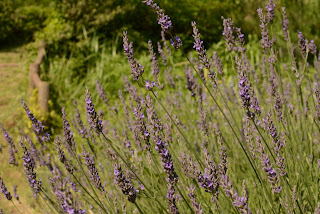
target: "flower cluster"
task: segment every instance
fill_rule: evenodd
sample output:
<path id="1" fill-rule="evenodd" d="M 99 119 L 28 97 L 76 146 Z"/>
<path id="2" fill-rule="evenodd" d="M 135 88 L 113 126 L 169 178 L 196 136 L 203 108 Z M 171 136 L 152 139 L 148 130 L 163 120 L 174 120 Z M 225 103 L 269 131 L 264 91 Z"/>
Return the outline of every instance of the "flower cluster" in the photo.
<path id="1" fill-rule="evenodd" d="M 36 119 L 29 109 L 27 105 L 21 97 L 21 102 L 24 109 L 29 119 L 31 120 L 32 124 L 33 131 L 35 134 L 38 141 L 44 146 L 42 141 L 47 142 L 50 140 L 50 135 L 45 131 L 44 126 L 41 122 Z"/>
<path id="2" fill-rule="evenodd" d="M 129 42 L 129 40 L 127 36 L 127 32 L 125 30 L 123 33 L 123 43 L 124 53 L 126 56 L 128 60 L 129 64 L 131 68 L 131 72 L 134 80 L 137 81 L 138 81 L 140 77 L 144 72 L 144 68 L 134 57 L 133 50 L 133 46 L 132 42 Z"/>
<path id="3" fill-rule="evenodd" d="M 97 135 L 99 136 L 103 129 L 102 122 L 99 118 L 99 117 L 96 112 L 94 108 L 94 104 L 92 102 L 91 95 L 88 88 L 86 88 L 86 96 L 85 100 L 86 104 L 86 108 L 88 123 L 91 127 L 94 131 L 95 130 Z"/>
<path id="4" fill-rule="evenodd" d="M 107 106 L 108 104 L 108 99 L 106 95 L 103 87 L 99 81 L 97 79 L 96 82 L 96 88 L 98 93 L 100 97 Z"/>
<path id="5" fill-rule="evenodd" d="M 11 194 L 7 189 L 4 183 L 2 178 L 0 176 L 0 184 L 1 192 L 3 193 L 7 200 L 12 200 L 12 198 Z"/>
<path id="6" fill-rule="evenodd" d="M 158 18 L 158 23 L 161 27 L 164 32 L 167 32 L 173 27 L 172 24 L 171 20 L 169 16 L 164 14 L 162 9 L 155 3 L 151 0 L 143 0 L 142 2 L 146 4 L 150 7 L 157 12 Z"/>
<path id="7" fill-rule="evenodd" d="M 82 155 L 85 161 L 84 165 L 85 164 L 86 165 L 89 172 L 89 176 L 91 181 L 92 181 L 96 188 L 97 188 L 102 191 L 104 191 L 104 189 L 101 183 L 100 177 L 97 168 L 95 166 L 94 156 L 92 154 L 90 157 L 89 151 L 88 153 L 85 149 Z"/>
<path id="8" fill-rule="evenodd" d="M 114 170 L 115 180 L 117 184 L 120 188 L 123 193 L 128 196 L 128 200 L 133 203 L 135 203 L 137 195 L 137 193 L 136 189 L 132 186 L 131 180 L 128 179 L 125 175 L 122 169 L 120 164 L 114 164 L 113 166 Z"/>

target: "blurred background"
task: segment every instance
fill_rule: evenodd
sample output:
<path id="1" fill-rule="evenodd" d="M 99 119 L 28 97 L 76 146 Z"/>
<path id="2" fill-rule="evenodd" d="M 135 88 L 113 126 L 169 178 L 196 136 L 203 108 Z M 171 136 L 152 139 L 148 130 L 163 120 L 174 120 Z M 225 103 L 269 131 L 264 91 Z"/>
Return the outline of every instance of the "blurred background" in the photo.
<path id="1" fill-rule="evenodd" d="M 99 80 L 103 85 L 111 104 L 117 96 L 117 90 L 123 87 L 122 78 L 130 75 L 130 69 L 122 50 L 122 31 L 128 31 L 128 35 L 134 46 L 135 55 L 147 69 L 151 64 L 148 54 L 147 42 L 150 38 L 154 44 L 161 39 L 160 34 L 161 30 L 157 22 L 157 15 L 139 0 L 0 0 L 0 121 L 13 136 L 17 143 L 19 139 L 19 128 L 27 126 L 22 120 L 25 116 L 19 100 L 21 96 L 26 100 L 38 119 L 42 120 L 48 127 L 55 127 L 49 131 L 53 134 L 58 133 L 62 126 L 61 117 L 61 107 L 66 105 L 67 113 L 72 107 L 72 99 L 83 100 L 85 85 L 92 89 L 93 99 L 98 100 L 95 90 L 95 81 Z M 263 7 L 267 4 L 267 0 L 156 0 L 160 7 L 170 16 L 173 23 L 173 33 L 181 38 L 184 44 L 184 52 L 191 51 L 193 42 L 191 21 L 196 21 L 206 48 L 217 50 L 222 59 L 226 57 L 222 34 L 223 27 L 221 17 L 231 17 L 236 26 L 241 28 L 251 48 L 249 55 L 254 58 L 255 50 L 260 50 L 260 37 L 259 18 L 256 11 L 258 7 Z M 303 32 L 306 38 L 314 39 L 317 45 L 320 41 L 320 0 L 277 0 L 276 22 L 273 26 L 272 33 L 277 36 L 283 34 L 280 22 L 282 18 L 281 7 L 286 7 L 292 41 L 296 43 L 298 30 Z M 49 82 L 50 86 L 49 95 L 49 108 L 47 114 L 42 114 L 39 109 L 36 90 L 28 95 L 29 71 L 30 63 L 36 61 L 40 42 L 45 42 L 45 53 L 41 66 L 40 79 Z M 27 181 L 16 174 L 15 170 L 1 164 L 0 172 L 3 177 L 6 170 L 6 176 L 22 183 Z M 0 156 L 0 163 L 7 162 L 7 158 L 4 152 Z M 1 145 L 5 148 L 5 142 L 1 134 Z M 27 199 L 20 190 L 22 201 Z M 4 206 L 2 200 L 0 200 L 0 207 Z M 285 41 L 278 39 L 279 44 Z M 226 70 L 226 75 L 232 74 Z"/>

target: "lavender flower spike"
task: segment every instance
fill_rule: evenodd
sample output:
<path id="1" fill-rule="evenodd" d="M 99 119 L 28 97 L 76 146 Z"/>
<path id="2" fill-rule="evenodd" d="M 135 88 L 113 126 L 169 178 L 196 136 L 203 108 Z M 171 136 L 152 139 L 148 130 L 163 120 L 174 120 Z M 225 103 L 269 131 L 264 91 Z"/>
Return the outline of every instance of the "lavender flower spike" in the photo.
<path id="1" fill-rule="evenodd" d="M 108 104 L 108 100 L 107 98 L 103 87 L 97 79 L 96 81 L 96 88 L 98 93 L 100 97 L 107 106 Z"/>
<path id="2" fill-rule="evenodd" d="M 143 0 L 142 3 L 144 3 L 148 5 L 150 7 L 157 12 L 158 18 L 158 23 L 161 27 L 164 32 L 168 32 L 173 26 L 169 16 L 164 14 L 162 9 L 155 3 L 151 0 Z"/>
<path id="3" fill-rule="evenodd" d="M 23 154 L 24 167 L 24 171 L 28 181 L 35 194 L 39 193 L 41 189 L 41 180 L 39 181 L 36 180 L 36 174 L 34 171 L 35 166 L 32 160 L 30 152 L 27 149 L 21 140 L 20 145 L 22 147 L 24 155 Z"/>
<path id="4" fill-rule="evenodd" d="M 27 114 L 28 118 L 31 120 L 32 124 L 33 132 L 35 133 L 37 140 L 42 144 L 43 142 L 41 141 L 48 142 L 50 139 L 50 135 L 44 130 L 44 126 L 41 122 L 37 120 L 31 112 L 26 104 L 22 98 L 21 97 L 21 102 L 24 109 Z"/>
<path id="5" fill-rule="evenodd" d="M 78 127 L 77 130 L 83 139 L 84 138 L 88 138 L 88 135 L 87 130 L 81 118 L 81 116 L 78 109 L 76 100 L 74 99 L 73 103 L 74 107 L 76 121 L 76 125 L 74 126 Z"/>
<path id="6" fill-rule="evenodd" d="M 289 41 L 288 29 L 289 21 L 286 14 L 286 9 L 287 8 L 283 7 L 282 8 L 283 19 L 281 23 L 283 28 L 284 37 L 285 41 Z"/>
<path id="7" fill-rule="evenodd" d="M 102 191 L 104 191 L 104 189 L 101 183 L 100 177 L 97 168 L 95 166 L 94 156 L 90 156 L 88 151 L 84 150 L 83 155 L 83 157 L 85 161 L 85 165 L 86 165 L 89 172 L 90 180 L 92 181 L 96 188 Z"/>
<path id="8" fill-rule="evenodd" d="M 180 38 L 176 35 L 175 37 L 174 35 L 174 39 L 170 39 L 170 42 L 172 46 L 176 49 L 178 49 L 182 46 L 182 42 Z"/>
<path id="9" fill-rule="evenodd" d="M 75 144 L 74 140 L 73 133 L 71 130 L 70 124 L 66 118 L 65 107 L 63 107 L 62 110 L 63 126 L 65 142 L 67 148 L 70 155 L 74 157 L 74 154 L 76 150 L 75 148 Z"/>
<path id="10" fill-rule="evenodd" d="M 9 156 L 10 154 L 9 164 L 11 164 L 15 166 L 18 166 L 18 164 L 15 157 L 15 152 L 16 154 L 18 150 L 17 150 L 13 141 L 11 137 L 8 133 L 4 128 L 2 124 L 0 122 L 0 128 L 1 128 L 5 138 L 9 145 Z M 1 150 L 1 145 L 0 147 L 0 152 Z"/>
<path id="11" fill-rule="evenodd" d="M 269 0 L 269 2 L 266 7 L 267 11 L 267 17 L 268 23 L 272 23 L 275 16 L 275 11 L 274 11 L 276 7 L 276 6 L 273 1 L 274 0 Z"/>
<path id="12" fill-rule="evenodd" d="M 192 203 L 192 207 L 193 207 L 195 213 L 198 214 L 203 214 L 203 209 L 201 208 L 201 204 L 200 204 L 196 201 L 195 194 L 195 189 L 196 189 L 191 183 L 191 187 L 189 189 L 187 186 L 187 190 L 189 191 L 188 195 Z"/>
<path id="13" fill-rule="evenodd" d="M 206 53 L 206 49 L 204 47 L 203 42 L 200 38 L 200 34 L 199 31 L 196 26 L 196 22 L 192 21 L 191 24 L 193 28 L 193 34 L 194 40 L 193 44 L 194 44 L 193 48 L 197 51 L 201 64 L 206 68 L 210 70 L 211 70 L 212 66 L 212 65 L 209 61 Z"/>
<path id="14" fill-rule="evenodd" d="M 102 122 L 99 118 L 99 117 L 96 112 L 94 108 L 94 104 L 92 102 L 91 95 L 88 88 L 86 88 L 86 99 L 85 97 L 86 107 L 88 123 L 91 127 L 91 128 L 95 130 L 98 136 L 99 136 L 103 129 Z"/>
<path id="15" fill-rule="evenodd" d="M 4 183 L 2 178 L 0 176 L 0 184 L 1 192 L 3 193 L 7 200 L 10 200 L 8 201 L 12 200 L 12 198 L 11 194 L 7 189 Z"/>
<path id="16" fill-rule="evenodd" d="M 124 53 L 126 56 L 130 65 L 133 78 L 136 81 L 138 81 L 140 77 L 144 72 L 144 68 L 134 57 L 133 50 L 133 46 L 132 42 L 129 42 L 126 31 L 123 31 L 123 43 Z"/>
<path id="17" fill-rule="evenodd" d="M 261 41 L 261 46 L 264 50 L 262 51 L 265 53 L 267 53 L 269 48 L 272 47 L 272 41 L 270 41 L 269 36 L 269 31 L 267 29 L 268 22 L 265 19 L 265 15 L 263 13 L 262 8 L 261 8 L 257 9 L 257 10 L 260 20 L 260 25 L 262 38 Z"/>
<path id="18" fill-rule="evenodd" d="M 114 164 L 113 166 L 114 170 L 115 180 L 117 184 L 120 188 L 123 193 L 128 196 L 128 200 L 133 203 L 135 203 L 137 194 L 137 192 L 133 186 L 132 185 L 131 180 L 128 179 L 125 175 L 121 168 L 121 165 L 119 164 Z"/>
<path id="19" fill-rule="evenodd" d="M 13 190 L 15 199 L 18 201 L 19 201 L 20 205 L 21 203 L 19 197 L 17 193 L 17 185 L 14 185 Z"/>
<path id="20" fill-rule="evenodd" d="M 233 201 L 233 205 L 238 208 L 238 210 L 242 213 L 250 214 L 252 213 L 250 208 L 248 206 L 248 198 L 244 197 L 245 196 L 240 197 L 233 187 L 229 178 L 227 175 L 222 175 L 221 178 L 221 184 L 227 196 L 231 198 Z"/>

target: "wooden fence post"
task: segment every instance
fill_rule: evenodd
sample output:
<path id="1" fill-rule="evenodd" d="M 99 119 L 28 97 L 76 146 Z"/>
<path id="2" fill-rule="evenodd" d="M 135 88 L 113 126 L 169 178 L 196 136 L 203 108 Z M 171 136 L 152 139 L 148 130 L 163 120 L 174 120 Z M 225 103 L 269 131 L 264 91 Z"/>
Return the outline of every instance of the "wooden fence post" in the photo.
<path id="1" fill-rule="evenodd" d="M 35 62 L 30 64 L 29 71 L 29 95 L 30 97 L 34 88 L 38 87 L 39 91 L 38 90 L 39 105 L 42 111 L 46 113 L 48 112 L 49 88 L 49 83 L 41 80 L 39 75 L 40 73 L 40 66 L 43 60 L 43 59 L 45 52 L 45 43 L 41 41 L 40 45 L 37 58 Z"/>

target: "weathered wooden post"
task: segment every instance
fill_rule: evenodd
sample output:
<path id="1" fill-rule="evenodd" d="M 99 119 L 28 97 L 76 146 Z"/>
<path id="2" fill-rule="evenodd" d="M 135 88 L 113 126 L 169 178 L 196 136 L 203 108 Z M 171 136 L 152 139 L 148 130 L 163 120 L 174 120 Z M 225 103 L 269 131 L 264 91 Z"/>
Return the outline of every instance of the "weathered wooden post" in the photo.
<path id="1" fill-rule="evenodd" d="M 37 58 L 35 62 L 30 64 L 29 71 L 29 95 L 30 97 L 34 88 L 38 87 L 38 93 L 39 105 L 42 111 L 46 113 L 48 112 L 49 89 L 49 83 L 41 80 L 39 75 L 40 73 L 40 66 L 42 62 L 45 52 L 45 43 L 41 41 L 40 45 Z"/>

